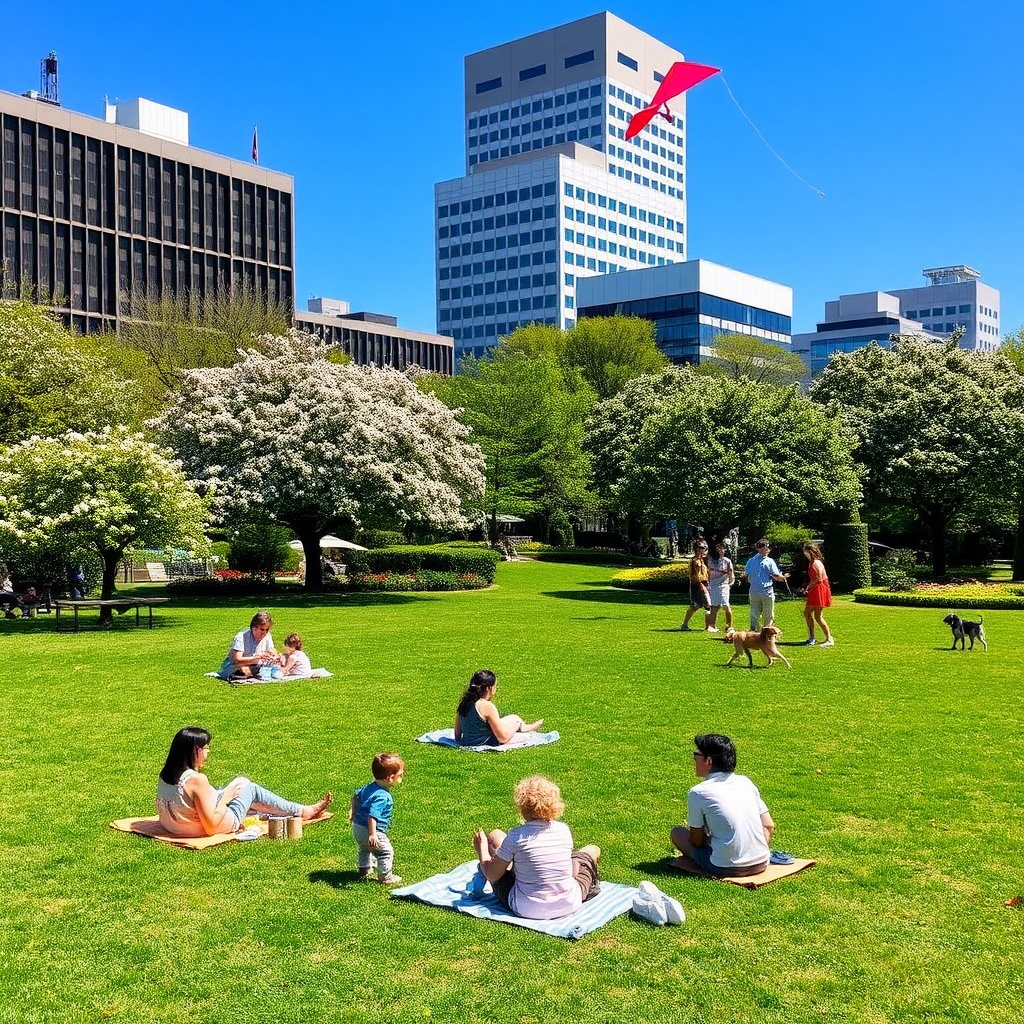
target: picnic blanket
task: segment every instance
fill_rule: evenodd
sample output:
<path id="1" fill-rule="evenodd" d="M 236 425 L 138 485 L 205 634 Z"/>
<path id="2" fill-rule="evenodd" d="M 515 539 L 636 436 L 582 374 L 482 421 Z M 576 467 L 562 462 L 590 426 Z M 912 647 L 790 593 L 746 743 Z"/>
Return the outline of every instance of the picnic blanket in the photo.
<path id="1" fill-rule="evenodd" d="M 391 897 L 411 899 L 437 906 L 449 908 L 474 917 L 522 927 L 556 937 L 574 940 L 601 927 L 616 917 L 630 910 L 639 888 L 601 880 L 601 892 L 574 914 L 554 920 L 534 920 L 515 916 L 501 904 L 479 871 L 477 861 L 469 861 L 447 872 L 433 876 L 421 882 L 391 890 Z"/>
<path id="2" fill-rule="evenodd" d="M 453 727 L 426 733 L 416 738 L 417 742 L 441 745 L 474 752 L 507 752 L 511 750 L 537 746 L 555 742 L 561 737 L 557 731 L 545 732 L 517 733 L 509 743 L 504 745 L 492 745 L 488 744 L 465 746 L 455 740 Z"/>
<path id="3" fill-rule="evenodd" d="M 672 868 L 685 874 L 727 882 L 738 886 L 754 889 L 800 872 L 814 865 L 816 861 L 809 859 L 794 858 L 792 862 L 787 864 L 769 863 L 768 867 L 761 874 L 745 876 L 716 876 L 705 873 L 692 861 L 686 857 L 680 856 L 669 860 L 669 864 Z"/>
<path id="4" fill-rule="evenodd" d="M 207 677 L 218 678 L 234 686 L 241 685 L 253 685 L 282 683 L 306 679 L 325 678 L 332 678 L 334 674 L 323 668 L 315 668 L 306 676 L 291 676 L 279 678 L 263 679 L 255 678 L 225 679 L 217 672 L 208 672 L 203 675 Z"/>
<path id="5" fill-rule="evenodd" d="M 262 819 L 255 824 L 238 832 L 199 837 L 182 837 L 171 834 L 162 829 L 157 816 L 118 819 L 112 821 L 109 827 L 122 832 L 126 832 L 154 839 L 182 848 L 197 850 L 205 849 L 228 842 L 245 841 L 267 836 L 267 821 Z M 303 821 L 304 827 L 329 819 L 333 816 L 332 812 L 326 811 L 315 818 Z"/>

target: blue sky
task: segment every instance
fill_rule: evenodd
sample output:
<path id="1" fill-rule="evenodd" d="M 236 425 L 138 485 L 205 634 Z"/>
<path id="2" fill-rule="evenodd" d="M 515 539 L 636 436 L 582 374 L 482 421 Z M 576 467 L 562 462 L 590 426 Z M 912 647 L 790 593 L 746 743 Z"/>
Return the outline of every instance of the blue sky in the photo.
<path id="1" fill-rule="evenodd" d="M 828 196 L 822 199 L 788 172 L 763 145 L 716 78 L 693 89 L 688 102 L 688 253 L 790 285 L 794 290 L 794 331 L 811 330 L 826 301 L 844 293 L 922 285 L 921 268 L 966 262 L 1002 293 L 1002 329 L 1024 326 L 1024 97 L 1019 59 L 1024 49 L 1024 0 L 982 0 L 973 6 L 951 0 L 867 0 L 839 6 L 804 0 L 667 0 L 660 3 L 620 0 L 611 11 L 683 52 L 691 60 L 720 66 L 739 102 L 787 164 Z M 173 6 L 49 0 L 42 14 L 21 3 L 5 11 L 0 46 L 0 89 L 15 92 L 38 87 L 38 60 L 53 48 L 60 58 L 63 106 L 102 117 L 104 95 L 125 100 L 141 96 L 189 111 L 191 144 L 247 161 L 253 124 L 259 123 L 261 163 L 295 176 L 297 305 L 314 295 L 349 299 L 354 309 L 393 313 L 409 329 L 434 330 L 433 183 L 463 174 L 462 83 L 463 55 L 599 11 L 597 3 L 519 1 L 510 5 L 472 3 L 230 2 L 183 0 Z"/>

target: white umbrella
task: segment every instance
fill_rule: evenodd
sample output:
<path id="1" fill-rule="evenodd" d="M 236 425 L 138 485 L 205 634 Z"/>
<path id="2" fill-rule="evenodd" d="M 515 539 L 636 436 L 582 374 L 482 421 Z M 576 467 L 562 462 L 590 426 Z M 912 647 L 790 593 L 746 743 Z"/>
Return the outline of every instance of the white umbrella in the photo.
<path id="1" fill-rule="evenodd" d="M 339 549 L 358 550 L 362 551 L 368 549 L 352 542 L 330 535 L 321 538 L 320 543 L 321 549 Z M 298 540 L 294 540 L 288 543 L 292 549 L 299 551 L 303 550 L 302 543 Z"/>

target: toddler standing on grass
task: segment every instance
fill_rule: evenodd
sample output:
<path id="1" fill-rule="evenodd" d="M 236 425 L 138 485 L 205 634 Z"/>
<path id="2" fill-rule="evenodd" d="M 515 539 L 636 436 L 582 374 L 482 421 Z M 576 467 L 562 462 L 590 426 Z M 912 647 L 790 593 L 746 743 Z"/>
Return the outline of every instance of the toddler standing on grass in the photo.
<path id="1" fill-rule="evenodd" d="M 392 753 L 380 753 L 373 758 L 371 769 L 374 781 L 359 788 L 352 797 L 349 816 L 352 824 L 352 830 L 358 849 L 358 870 L 361 878 L 368 879 L 373 874 L 375 861 L 379 883 L 389 886 L 401 883 L 402 879 L 392 873 L 394 850 L 386 834 L 391 822 L 394 803 L 391 789 L 402 781 L 405 766 L 402 758 Z"/>

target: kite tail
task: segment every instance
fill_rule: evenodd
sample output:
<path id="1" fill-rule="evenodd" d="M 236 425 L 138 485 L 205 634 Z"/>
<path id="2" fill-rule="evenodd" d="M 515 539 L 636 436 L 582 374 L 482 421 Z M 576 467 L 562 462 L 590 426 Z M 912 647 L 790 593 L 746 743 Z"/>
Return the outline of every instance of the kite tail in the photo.
<path id="1" fill-rule="evenodd" d="M 728 84 L 724 74 L 720 74 L 721 80 L 728 94 L 742 115 L 751 126 L 764 145 L 789 172 L 798 180 L 822 198 L 826 198 L 826 193 L 812 185 L 792 168 L 776 151 L 768 142 L 760 130 L 739 103 Z"/>

